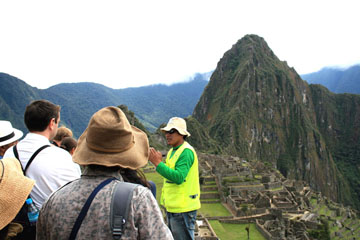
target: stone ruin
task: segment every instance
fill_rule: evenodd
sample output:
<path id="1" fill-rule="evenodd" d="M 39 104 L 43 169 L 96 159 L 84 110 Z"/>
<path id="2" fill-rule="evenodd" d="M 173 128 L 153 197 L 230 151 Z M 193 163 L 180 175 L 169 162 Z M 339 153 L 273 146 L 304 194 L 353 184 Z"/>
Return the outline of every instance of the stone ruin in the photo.
<path id="1" fill-rule="evenodd" d="M 253 162 L 235 157 L 222 157 L 214 155 L 204 154 L 199 154 L 200 168 L 204 176 L 214 176 L 218 187 L 221 200 L 228 208 L 234 217 L 225 219 L 218 219 L 222 222 L 254 222 L 257 228 L 263 235 L 267 239 L 310 239 L 308 232 L 310 230 L 316 230 L 321 227 L 320 216 L 313 212 L 310 201 L 310 197 L 317 196 L 317 201 L 328 201 L 327 199 L 312 191 L 308 185 L 302 181 L 289 180 L 283 177 L 280 172 L 260 162 Z M 336 205 L 332 204 L 333 208 L 338 216 L 343 216 L 348 213 L 350 219 L 357 219 L 357 216 L 352 211 L 348 211 Z M 344 221 L 339 221 L 335 223 L 341 227 Z M 339 231 L 336 235 L 342 235 Z M 352 229 L 355 235 L 356 230 Z M 212 239 L 210 238 L 200 238 L 203 239 Z"/>

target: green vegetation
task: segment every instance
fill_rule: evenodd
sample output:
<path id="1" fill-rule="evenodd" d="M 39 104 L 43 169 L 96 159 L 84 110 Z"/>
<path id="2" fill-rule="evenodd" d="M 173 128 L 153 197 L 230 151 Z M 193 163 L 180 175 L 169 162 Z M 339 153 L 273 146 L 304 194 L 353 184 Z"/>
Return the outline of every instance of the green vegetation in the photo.
<path id="1" fill-rule="evenodd" d="M 243 179 L 239 177 L 223 177 L 222 181 L 225 186 L 227 184 L 225 183 L 229 183 L 242 182 L 243 180 Z"/>
<path id="2" fill-rule="evenodd" d="M 323 219 L 320 221 L 322 222 L 321 227 L 320 229 L 314 230 L 310 230 L 309 233 L 310 237 L 315 238 L 313 239 L 324 240 L 330 240 L 329 224 L 327 220 Z"/>
<path id="3" fill-rule="evenodd" d="M 202 215 L 206 217 L 223 216 L 231 216 L 231 213 L 220 203 L 201 203 L 201 208 L 199 211 Z"/>
<path id="4" fill-rule="evenodd" d="M 345 211 L 338 216 L 339 213 L 335 210 L 330 210 L 336 208 L 329 208 L 332 204 L 330 201 L 326 203 L 324 202 L 318 202 L 315 197 L 311 197 L 310 202 L 312 207 L 317 214 L 321 216 L 321 225 L 319 229 L 309 231 L 310 236 L 316 239 L 330 239 L 330 237 L 335 235 L 335 232 L 340 232 L 343 237 L 342 239 L 351 239 L 352 233 L 349 229 L 354 229 L 355 231 L 360 230 L 360 223 L 358 220 L 348 218 Z M 341 223 L 341 227 L 337 226 L 340 221 Z M 337 238 L 335 239 L 341 239 Z"/>
<path id="5" fill-rule="evenodd" d="M 210 220 L 209 222 L 219 238 L 221 239 L 232 240 L 244 240 L 248 239 L 247 236 L 247 232 L 245 228 L 249 225 L 247 224 L 238 224 L 222 223 L 217 220 Z M 252 240 L 263 240 L 265 239 L 261 234 L 255 227 L 255 224 L 250 224 L 249 232 L 250 238 Z"/>
<path id="6" fill-rule="evenodd" d="M 0 86 L 2 90 L 0 94 L 0 119 L 6 119 L 12 122 L 13 126 L 25 132 L 27 131 L 23 121 L 23 116 L 25 108 L 32 100 L 41 99 L 46 99 L 61 106 L 61 123 L 71 129 L 77 139 L 85 129 L 92 114 L 104 107 L 109 106 L 113 106 L 126 105 L 131 110 L 147 129 L 153 132 L 163 123 L 166 123 L 172 116 L 186 117 L 191 114 L 203 91 L 208 82 L 206 74 L 198 74 L 193 77 L 192 81 L 181 83 L 177 83 L 169 86 L 161 84 L 136 88 L 116 89 L 112 89 L 99 84 L 91 83 L 65 83 L 56 85 L 46 89 L 38 89 L 30 86 L 21 80 L 4 73 L 0 73 Z"/>
<path id="7" fill-rule="evenodd" d="M 279 191 L 283 189 L 282 185 L 281 187 L 277 188 L 270 189 L 268 190 L 272 192 L 273 191 Z"/>

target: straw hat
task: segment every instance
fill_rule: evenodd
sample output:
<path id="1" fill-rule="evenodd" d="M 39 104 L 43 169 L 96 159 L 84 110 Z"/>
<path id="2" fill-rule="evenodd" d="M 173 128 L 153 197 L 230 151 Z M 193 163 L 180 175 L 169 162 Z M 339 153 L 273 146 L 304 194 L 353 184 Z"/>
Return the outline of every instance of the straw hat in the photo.
<path id="1" fill-rule="evenodd" d="M 11 122 L 2 120 L 0 120 L 0 146 L 3 146 L 13 142 L 19 139 L 23 136 L 23 132 L 17 129 L 13 128 Z"/>
<path id="2" fill-rule="evenodd" d="M 161 131 L 166 132 L 171 130 L 172 129 L 176 129 L 181 135 L 190 137 L 191 135 L 187 130 L 186 121 L 182 118 L 176 117 L 172 117 L 168 122 L 166 127 L 160 129 Z"/>
<path id="3" fill-rule="evenodd" d="M 81 165 L 87 165 L 94 164 L 109 167 L 118 166 L 135 170 L 146 165 L 148 161 L 149 151 L 149 145 L 147 135 L 139 129 L 131 125 L 123 112 L 117 107 L 105 107 L 94 114 L 90 120 L 87 128 L 80 137 L 78 141 L 78 145 L 73 156 L 73 161 Z"/>
<path id="4" fill-rule="evenodd" d="M 25 202 L 29 195 L 34 185 L 35 181 L 31 179 L 24 176 L 19 162 L 16 158 L 6 158 L 1 160 L 0 161 L 0 212 L 0 229 L 4 228 L 7 225 L 13 220 Z"/>

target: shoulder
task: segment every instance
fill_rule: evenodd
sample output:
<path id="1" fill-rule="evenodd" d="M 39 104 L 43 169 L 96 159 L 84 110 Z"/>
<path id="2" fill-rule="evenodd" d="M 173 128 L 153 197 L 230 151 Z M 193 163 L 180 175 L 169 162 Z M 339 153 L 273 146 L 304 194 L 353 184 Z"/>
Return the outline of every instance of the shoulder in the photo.
<path id="1" fill-rule="evenodd" d="M 72 162 L 72 157 L 70 154 L 70 153 L 63 149 L 62 148 L 51 145 L 50 146 L 46 148 L 43 150 L 41 155 L 51 156 L 52 159 L 59 159 L 64 160 L 70 162 Z"/>
<path id="2" fill-rule="evenodd" d="M 146 206 L 147 205 L 154 200 L 156 201 L 153 196 L 150 189 L 148 189 L 148 188 L 138 184 L 135 185 L 137 185 L 134 189 L 132 198 L 133 204 L 138 205 L 142 205 Z"/>
<path id="3" fill-rule="evenodd" d="M 184 147 L 185 149 L 189 149 L 195 152 L 195 151 L 194 147 L 190 145 L 186 140 L 184 143 Z"/>
<path id="4" fill-rule="evenodd" d="M 45 150 L 50 152 L 53 153 L 61 154 L 65 155 L 69 155 L 71 156 L 67 151 L 59 147 L 55 146 L 51 144 L 49 144 L 49 148 L 48 146 Z"/>
<path id="5" fill-rule="evenodd" d="M 77 203 L 79 201 L 87 197 L 90 190 L 86 190 L 91 186 L 80 183 L 80 179 L 76 179 L 65 184 L 50 194 L 46 201 L 44 203 L 41 210 L 43 213 L 43 215 L 59 211 L 62 209 L 65 211 L 65 209 L 72 209 Z"/>
<path id="6" fill-rule="evenodd" d="M 139 184 L 133 184 L 137 186 L 135 187 L 134 191 L 136 190 L 137 193 L 142 194 L 147 194 L 152 192 L 148 189 L 149 188 L 143 186 Z"/>
<path id="7" fill-rule="evenodd" d="M 195 151 L 194 150 L 189 148 L 185 148 L 181 154 L 181 158 L 182 157 L 194 158 L 194 155 Z"/>
<path id="8" fill-rule="evenodd" d="M 80 194 L 80 189 L 85 190 L 82 188 L 85 188 L 89 186 L 82 186 L 80 183 L 79 185 L 80 179 L 81 178 L 79 178 L 72 181 L 70 181 L 59 188 L 56 191 L 52 192 L 48 199 L 50 200 L 51 199 L 59 197 L 64 195 L 68 197 L 70 193 L 73 197 L 74 194 Z"/>
<path id="9" fill-rule="evenodd" d="M 133 199 L 138 198 L 144 197 L 145 196 L 149 193 L 151 194 L 150 190 L 147 188 L 139 184 L 130 183 L 126 182 L 120 182 L 119 180 L 118 184 L 131 184 L 133 187 L 132 196 L 133 194 Z M 114 190 L 115 192 L 115 189 Z"/>

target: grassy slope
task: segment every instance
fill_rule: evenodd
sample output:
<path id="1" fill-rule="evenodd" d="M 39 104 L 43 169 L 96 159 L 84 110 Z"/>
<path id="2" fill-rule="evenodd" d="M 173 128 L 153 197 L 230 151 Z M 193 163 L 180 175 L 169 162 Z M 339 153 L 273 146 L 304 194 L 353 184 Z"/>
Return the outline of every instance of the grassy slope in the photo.
<path id="1" fill-rule="evenodd" d="M 219 238 L 220 239 L 230 239 L 234 240 L 239 239 L 247 239 L 247 231 L 244 229 L 249 225 L 247 224 L 238 224 L 220 223 L 219 221 L 215 220 L 211 220 L 209 221 L 214 230 Z M 250 224 L 250 239 L 255 240 L 261 240 L 265 239 L 255 227 L 255 224 Z"/>

